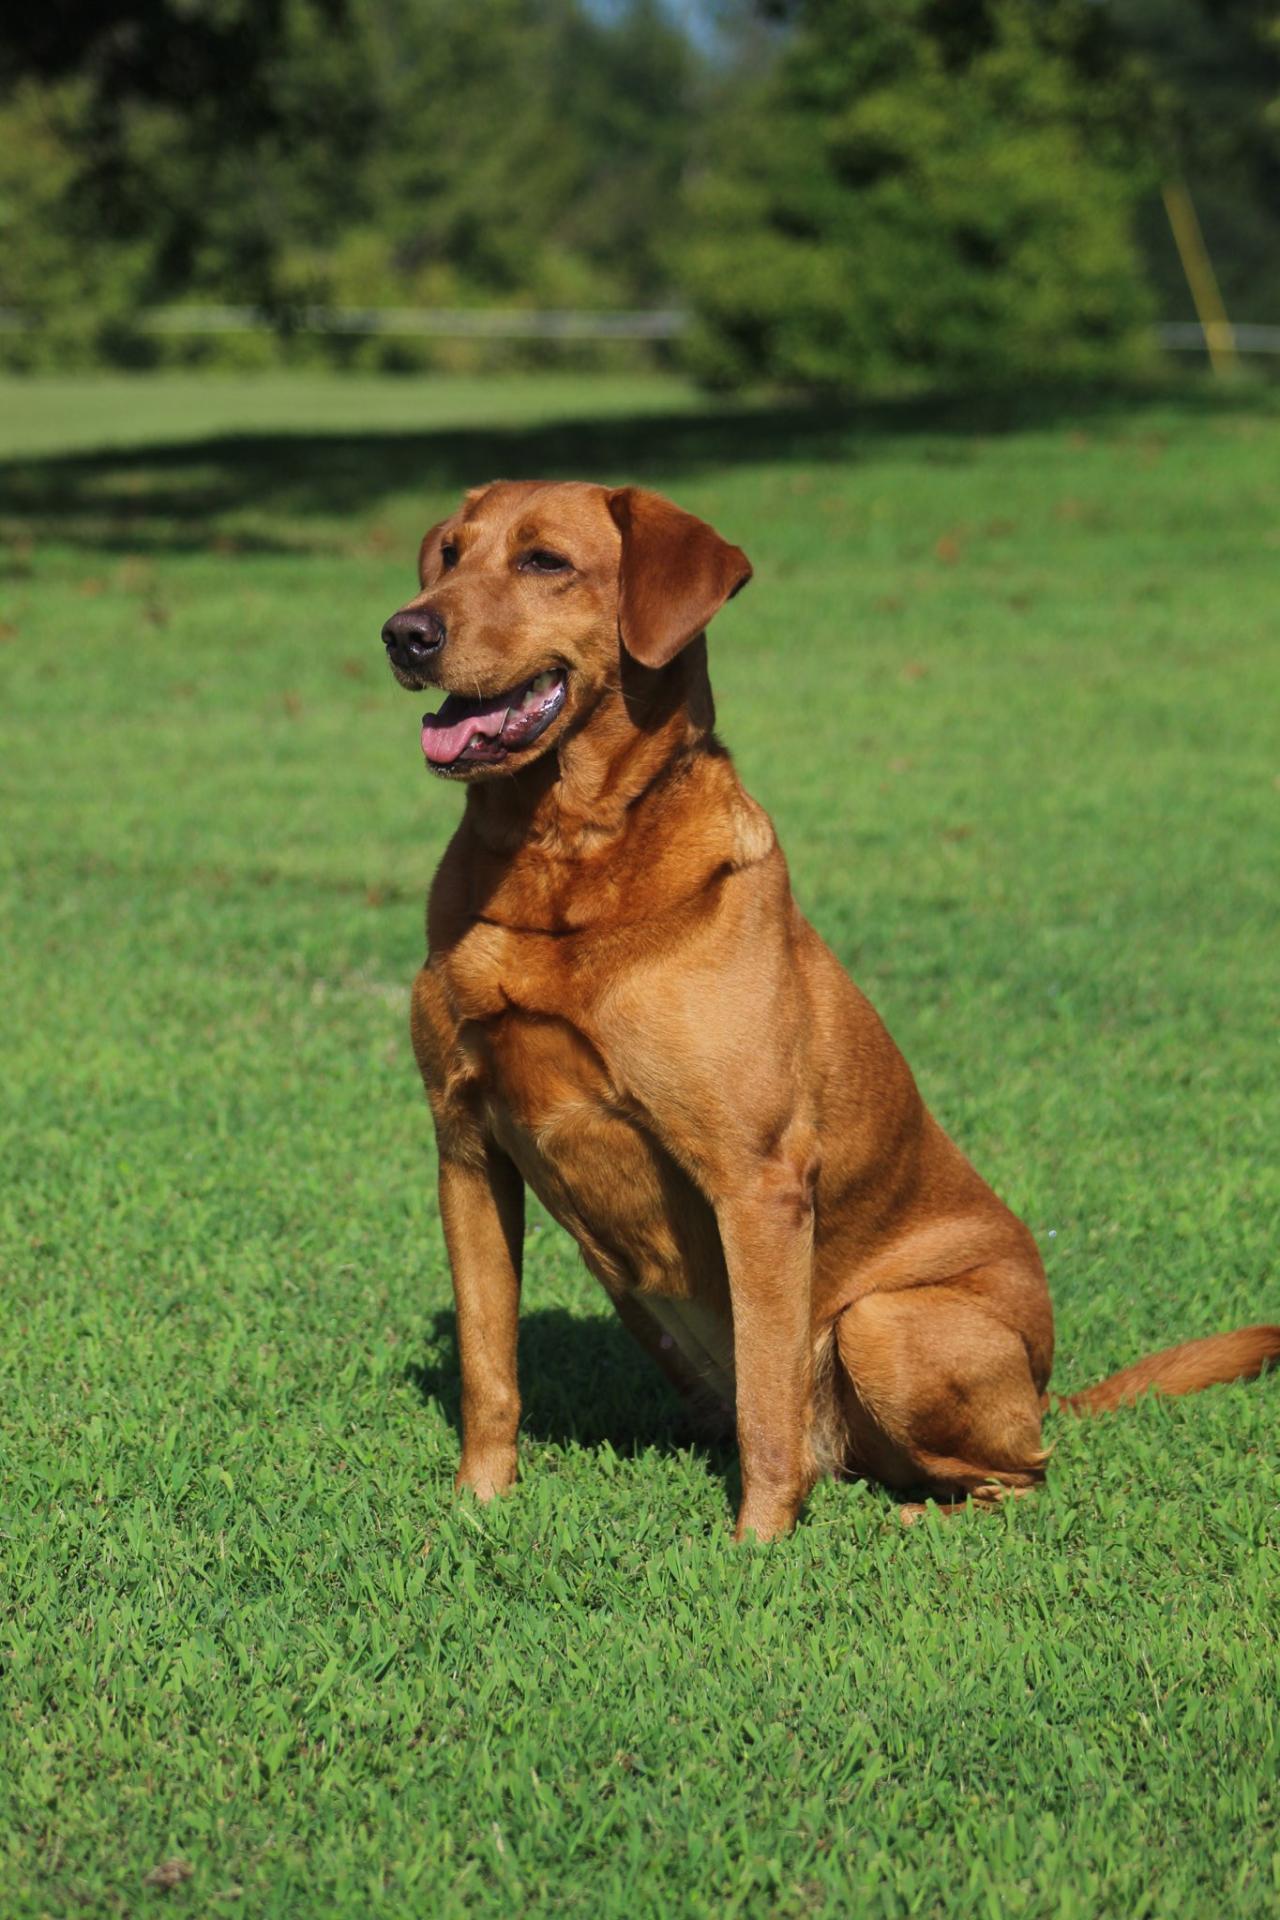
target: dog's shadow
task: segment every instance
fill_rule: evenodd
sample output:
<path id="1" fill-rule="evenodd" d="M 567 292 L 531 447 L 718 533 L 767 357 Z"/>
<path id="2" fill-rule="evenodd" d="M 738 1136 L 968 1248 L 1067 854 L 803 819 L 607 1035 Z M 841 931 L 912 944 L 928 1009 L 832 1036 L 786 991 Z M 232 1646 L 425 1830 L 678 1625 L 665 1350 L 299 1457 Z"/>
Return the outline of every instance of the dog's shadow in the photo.
<path id="1" fill-rule="evenodd" d="M 519 1360 L 522 1405 L 521 1434 L 534 1440 L 563 1446 L 608 1447 L 623 1457 L 636 1457 L 651 1449 L 692 1451 L 704 1462 L 707 1472 L 723 1482 L 731 1503 L 738 1496 L 739 1474 L 735 1448 L 707 1438 L 675 1392 L 617 1321 L 599 1316 L 581 1317 L 559 1307 L 532 1311 L 520 1319 Z M 405 1374 L 425 1401 L 438 1405 L 459 1434 L 461 1430 L 460 1368 L 454 1313 L 442 1309 L 432 1317 L 428 1339 L 429 1359 L 406 1367 Z"/>

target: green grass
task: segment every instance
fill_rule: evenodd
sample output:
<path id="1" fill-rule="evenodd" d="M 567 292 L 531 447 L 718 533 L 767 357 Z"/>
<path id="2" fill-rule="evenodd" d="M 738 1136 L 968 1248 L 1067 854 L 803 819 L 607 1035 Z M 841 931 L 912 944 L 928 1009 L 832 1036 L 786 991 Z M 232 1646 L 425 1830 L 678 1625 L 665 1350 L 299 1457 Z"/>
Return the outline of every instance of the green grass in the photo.
<path id="1" fill-rule="evenodd" d="M 422 952 L 421 900 L 460 801 L 420 772 L 415 709 L 386 676 L 377 629 L 410 588 L 416 536 L 462 487 L 502 471 L 641 480 L 668 489 L 749 549 L 758 579 L 714 629 L 721 728 L 784 836 L 800 901 L 885 1014 L 939 1115 L 1041 1238 L 1059 1313 L 1058 1385 L 1079 1386 L 1158 1343 L 1280 1313 L 1276 917 L 1280 407 L 1250 394 L 867 413 L 712 412 L 673 384 L 275 380 L 4 385 L 13 457 L 0 470 L 0 762 L 4 1057 L 0 1144 L 4 1460 L 0 1912 L 9 1917 L 82 1914 L 749 1916 L 1264 1916 L 1280 1898 L 1276 1381 L 1080 1424 L 1058 1421 L 1049 1489 L 997 1516 L 901 1530 L 887 1494 L 824 1483 L 791 1542 L 734 1551 L 727 1538 L 736 1464 L 691 1442 L 679 1408 L 612 1322 L 567 1241 L 534 1210 L 528 1247 L 522 1488 L 494 1509 L 454 1504 L 458 1388 L 428 1120 L 406 1040 L 407 987 Z M 143 1877 L 176 1856 L 194 1875 L 166 1893 Z"/>

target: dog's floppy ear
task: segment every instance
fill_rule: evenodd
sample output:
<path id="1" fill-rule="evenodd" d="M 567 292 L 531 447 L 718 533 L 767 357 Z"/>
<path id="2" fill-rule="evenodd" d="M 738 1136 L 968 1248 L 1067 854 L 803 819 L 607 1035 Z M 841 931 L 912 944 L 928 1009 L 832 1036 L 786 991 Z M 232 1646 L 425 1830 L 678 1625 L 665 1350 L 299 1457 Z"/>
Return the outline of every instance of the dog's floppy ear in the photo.
<path id="1" fill-rule="evenodd" d="M 748 582 L 752 575 L 752 566 L 743 552 L 722 538 L 712 527 L 654 492 L 629 486 L 610 493 L 606 504 L 622 535 L 618 611 L 620 637 L 628 652 L 645 666 L 662 667 L 707 626 L 722 605 Z"/>

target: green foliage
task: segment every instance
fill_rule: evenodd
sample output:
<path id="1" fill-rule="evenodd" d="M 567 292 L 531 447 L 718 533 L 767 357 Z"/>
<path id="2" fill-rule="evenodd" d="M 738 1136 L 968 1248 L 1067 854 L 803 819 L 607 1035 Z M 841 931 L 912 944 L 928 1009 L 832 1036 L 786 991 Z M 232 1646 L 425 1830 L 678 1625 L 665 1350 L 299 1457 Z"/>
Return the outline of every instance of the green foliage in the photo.
<path id="1" fill-rule="evenodd" d="M 0 103 L 0 306 L 41 320 L 40 335 L 0 333 L 0 354 L 17 366 L 43 358 L 72 363 L 90 347 L 108 286 L 114 281 L 123 301 L 135 296 L 130 269 L 136 265 L 126 254 L 83 233 L 73 242 L 68 232 L 67 209 L 78 174 L 72 130 L 84 114 L 89 89 L 73 78 L 43 87 L 32 79 L 19 82 Z"/>
<path id="2" fill-rule="evenodd" d="M 1280 9 L 1274 0 L 1112 0 L 1105 10 L 1111 44 L 1142 65 L 1150 103 L 1148 137 L 1165 175 L 1183 179 L 1190 187 L 1229 314 L 1238 320 L 1273 321 L 1280 313 Z M 1149 272 L 1165 314 L 1195 316 L 1162 206 L 1154 197 L 1144 208 L 1140 231 Z"/>
<path id="3" fill-rule="evenodd" d="M 495 1509 L 455 1504 L 457 1372 L 427 1116 L 405 1030 L 425 889 L 460 802 L 420 771 L 415 705 L 389 683 L 377 630 L 411 586 L 417 535 L 466 486 L 494 472 L 635 478 L 668 489 L 746 545 L 758 572 L 711 637 L 720 721 L 749 785 L 777 818 L 801 903 L 883 1012 L 942 1118 L 1042 1240 L 1059 1315 L 1058 1385 L 1080 1386 L 1156 1344 L 1275 1314 L 1280 1081 L 1275 1072 L 1275 489 L 1280 423 L 1275 397 L 984 409 L 714 409 L 674 384 L 156 379 L 5 383 L 0 481 L 0 946 L 5 954 L 0 1112 L 0 1403 L 4 1419 L 0 1865 L 5 1920 L 153 1913 L 356 1920 L 527 1914 L 595 1919 L 1270 1920 L 1280 1885 L 1277 1378 L 1085 1423 L 1055 1419 L 1049 1486 L 1002 1514 L 901 1530 L 892 1499 L 860 1485 L 821 1485 L 795 1538 L 766 1550 L 730 1547 L 734 1461 L 694 1445 L 661 1379 L 615 1325 L 567 1240 L 532 1208 L 523 1330 L 522 1486 Z M 175 1857 L 193 1873 L 166 1893 L 143 1877 Z"/>
<path id="4" fill-rule="evenodd" d="M 392 8 L 370 10 L 382 78 L 377 110 L 386 120 L 373 169 L 371 200 L 386 213 L 377 230 L 402 291 L 443 300 L 460 292 L 555 306 L 629 292 L 651 300 L 657 271 L 654 227 L 676 187 L 683 158 L 683 120 L 690 60 L 686 47 L 653 0 L 637 0 L 611 29 L 602 26 L 572 0 L 493 0 L 485 8 L 461 9 L 442 4 L 402 8 L 393 33 Z"/>
<path id="5" fill-rule="evenodd" d="M 691 300 L 700 315 L 690 361 L 714 385 L 766 376 L 811 386 L 886 387 L 1132 369 L 1151 313 L 1177 317 L 1190 307 L 1157 188 L 1172 172 L 1189 179 L 1231 312 L 1266 319 L 1280 298 L 1280 42 L 1273 0 L 900 0 L 694 0 L 491 0 L 459 7 L 450 0 L 66 0 L 65 5 L 0 9 L 0 305 L 30 322 L 24 332 L 0 323 L 0 361 L 56 367 L 107 357 L 124 363 L 328 361 L 354 368 L 539 361 L 558 349 L 307 335 L 295 322 L 305 306 L 643 306 Z M 180 302 L 250 305 L 274 323 L 274 337 L 157 336 L 138 321 L 148 306 Z M 634 362 L 650 349 L 575 349 L 580 365 Z"/>
<path id="6" fill-rule="evenodd" d="M 13 352 L 64 365 L 77 347 L 145 361 L 156 349 L 133 330 L 137 310 L 178 293 L 275 307 L 310 290 L 290 262 L 289 249 L 323 230 L 358 170 L 367 145 L 372 76 L 363 41 L 339 0 L 125 0 L 81 9 L 76 33 L 50 31 L 50 21 L 26 8 L 0 25 L 0 57 L 12 80 L 9 103 L 0 110 L 0 165 L 8 191 L 0 233 L 0 301 L 39 323 L 33 336 L 13 338 Z M 28 139 L 38 142 L 40 168 L 29 166 Z"/>
<path id="7" fill-rule="evenodd" d="M 778 66 L 729 112 L 710 163 L 691 193 L 694 229 L 683 267 L 701 322 L 693 351 L 696 370 L 718 385 L 759 377 L 844 388 L 925 381 L 1008 382 L 1043 374 L 1119 372 L 1136 364 L 1149 307 L 1130 230 L 1138 187 L 1132 155 L 1110 152 L 1091 136 L 1100 118 L 1098 103 L 1018 0 L 954 10 L 917 0 L 886 9 L 869 0 L 816 0 L 804 9 Z"/>
<path id="8" fill-rule="evenodd" d="M 0 304 L 57 324 L 75 299 L 81 335 L 119 353 L 139 307 L 177 298 L 252 304 L 277 317 L 285 336 L 298 305 L 651 305 L 662 292 L 659 243 L 683 166 L 695 56 L 655 0 L 635 0 L 603 22 L 577 0 L 494 0 L 462 9 L 443 0 L 281 0 L 267 7 L 192 5 L 170 4 L 107 10 L 71 63 L 67 46 L 0 26 L 0 48 L 21 80 L 10 108 L 0 110 Z M 36 337 L 13 349 L 64 365 L 75 336 Z M 27 178 L 27 137 L 34 126 L 45 151 L 40 178 Z M 35 229 L 54 272 L 41 274 L 28 246 Z M 162 350 L 135 330 L 129 348 L 142 359 Z M 397 345 L 348 352 L 403 352 Z"/>

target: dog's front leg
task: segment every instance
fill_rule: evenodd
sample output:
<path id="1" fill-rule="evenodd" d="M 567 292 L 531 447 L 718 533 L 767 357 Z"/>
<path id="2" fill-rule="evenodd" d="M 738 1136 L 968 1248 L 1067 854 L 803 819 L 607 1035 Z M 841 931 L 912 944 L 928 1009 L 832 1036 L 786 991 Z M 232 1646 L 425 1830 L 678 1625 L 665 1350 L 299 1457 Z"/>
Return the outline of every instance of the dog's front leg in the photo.
<path id="1" fill-rule="evenodd" d="M 812 1418 L 811 1276 L 813 1244 L 812 1194 L 809 1180 L 797 1169 L 770 1163 L 755 1171 L 734 1196 L 716 1208 L 727 1265 L 733 1318 L 738 1432 L 743 1491 L 734 1538 L 754 1534 L 763 1541 L 790 1530 L 817 1474 L 810 1441 Z"/>
<path id="2" fill-rule="evenodd" d="M 511 1487 L 516 1479 L 516 1446 L 520 1407 L 517 1371 L 517 1347 L 524 1208 L 523 1182 L 511 1161 L 491 1143 L 476 1142 L 476 1151 L 461 1158 L 441 1156 L 439 1183 L 440 1209 L 452 1271 L 462 1383 L 463 1452 L 455 1487 L 471 1490 L 484 1501 Z"/>

